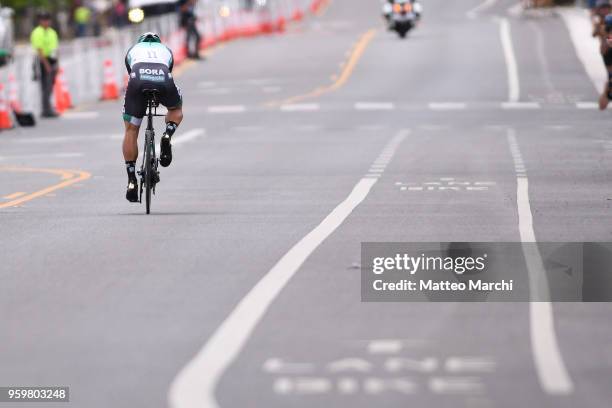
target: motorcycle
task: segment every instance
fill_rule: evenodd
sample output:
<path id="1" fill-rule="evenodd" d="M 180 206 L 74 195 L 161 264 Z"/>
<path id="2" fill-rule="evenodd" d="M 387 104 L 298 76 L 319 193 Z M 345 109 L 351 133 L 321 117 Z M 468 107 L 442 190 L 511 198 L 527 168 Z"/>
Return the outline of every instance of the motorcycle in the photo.
<path id="1" fill-rule="evenodd" d="M 391 7 L 388 21 L 390 30 L 396 31 L 400 38 L 405 38 L 409 31 L 415 27 L 420 17 L 420 3 L 415 3 L 411 0 L 396 0 L 390 5 Z"/>

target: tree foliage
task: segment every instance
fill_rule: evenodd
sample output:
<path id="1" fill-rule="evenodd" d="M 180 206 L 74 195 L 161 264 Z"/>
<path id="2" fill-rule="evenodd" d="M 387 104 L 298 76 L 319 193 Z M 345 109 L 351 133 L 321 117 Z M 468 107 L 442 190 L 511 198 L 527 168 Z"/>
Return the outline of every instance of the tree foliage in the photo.
<path id="1" fill-rule="evenodd" d="M 0 0 L 0 4 L 5 7 L 9 7 L 14 9 L 15 11 L 20 12 L 26 11 L 28 8 L 39 9 L 46 9 L 51 11 L 55 11 L 68 6 L 71 0 Z"/>

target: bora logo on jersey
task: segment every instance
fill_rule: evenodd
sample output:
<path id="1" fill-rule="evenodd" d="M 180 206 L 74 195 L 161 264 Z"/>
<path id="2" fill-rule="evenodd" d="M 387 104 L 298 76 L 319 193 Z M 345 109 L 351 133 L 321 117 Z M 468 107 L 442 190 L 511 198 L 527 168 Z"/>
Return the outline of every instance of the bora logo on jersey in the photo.
<path id="1" fill-rule="evenodd" d="M 146 80 L 156 82 L 161 82 L 165 81 L 165 72 L 161 69 L 144 68 L 140 68 L 139 71 L 141 81 L 142 80 Z"/>

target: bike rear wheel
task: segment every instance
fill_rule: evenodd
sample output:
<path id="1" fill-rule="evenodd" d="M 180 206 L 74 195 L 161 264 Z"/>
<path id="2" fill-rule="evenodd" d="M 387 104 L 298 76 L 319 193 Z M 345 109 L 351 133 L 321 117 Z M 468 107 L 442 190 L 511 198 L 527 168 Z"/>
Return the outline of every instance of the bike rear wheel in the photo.
<path id="1" fill-rule="evenodd" d="M 144 176 L 145 186 L 145 194 L 146 214 L 150 214 L 151 203 L 152 197 L 151 193 L 152 189 L 152 179 L 153 181 L 152 173 L 154 170 L 152 164 L 152 140 L 151 136 L 148 131 L 146 134 L 145 143 L 146 148 L 145 151 L 145 172 Z"/>

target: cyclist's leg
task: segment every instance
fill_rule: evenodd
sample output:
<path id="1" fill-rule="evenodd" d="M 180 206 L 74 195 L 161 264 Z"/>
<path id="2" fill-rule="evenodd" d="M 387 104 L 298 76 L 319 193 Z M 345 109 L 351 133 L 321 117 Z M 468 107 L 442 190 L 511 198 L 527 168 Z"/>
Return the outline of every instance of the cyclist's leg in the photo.
<path id="1" fill-rule="evenodd" d="M 180 89 L 175 85 L 173 80 L 170 80 L 167 84 L 167 88 L 165 93 L 161 102 L 169 109 L 165 119 L 166 121 L 166 129 L 160 141 L 160 163 L 164 168 L 170 165 L 172 161 L 171 139 L 179 125 L 183 121 L 182 102 L 182 97 Z"/>
<path id="2" fill-rule="evenodd" d="M 176 129 L 183 119 L 183 115 L 182 106 L 168 108 L 168 113 L 166 114 L 165 121 L 167 125 L 171 125 L 174 129 L 169 130 L 173 134 Z"/>
<path id="3" fill-rule="evenodd" d="M 135 125 L 129 121 L 124 121 L 125 126 L 125 130 L 123 144 L 122 148 L 125 161 L 136 161 L 138 157 L 138 147 L 137 143 L 140 127 Z"/>
<path id="4" fill-rule="evenodd" d="M 139 92 L 139 85 L 134 78 L 130 78 L 126 92 L 123 111 L 123 117 L 125 129 L 123 144 L 123 152 L 128 178 L 128 185 L 126 195 L 126 199 L 131 202 L 138 202 L 138 184 L 136 174 L 136 163 L 138 156 L 138 146 L 137 144 L 139 131 L 146 108 Z"/>

